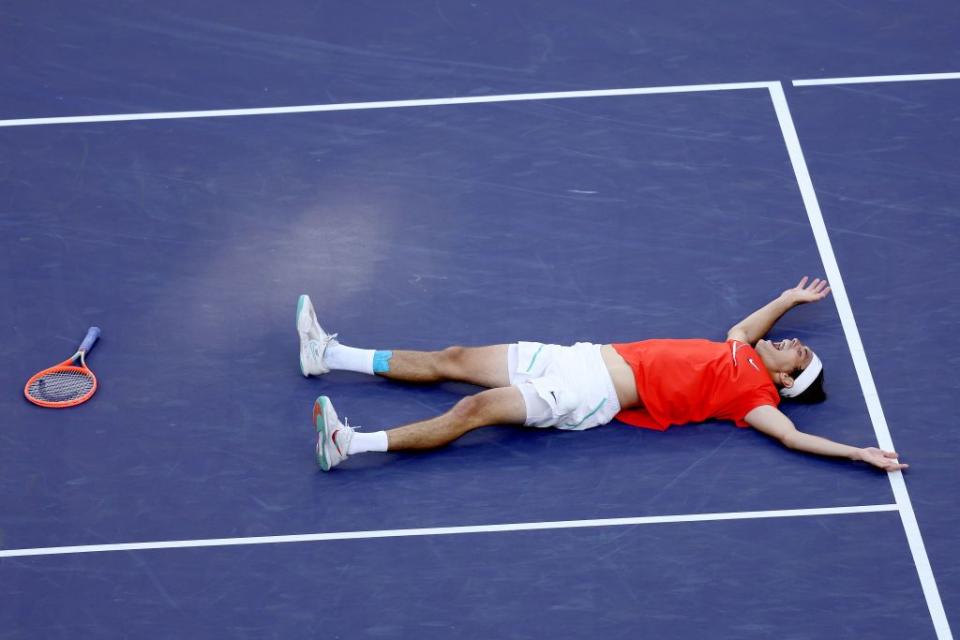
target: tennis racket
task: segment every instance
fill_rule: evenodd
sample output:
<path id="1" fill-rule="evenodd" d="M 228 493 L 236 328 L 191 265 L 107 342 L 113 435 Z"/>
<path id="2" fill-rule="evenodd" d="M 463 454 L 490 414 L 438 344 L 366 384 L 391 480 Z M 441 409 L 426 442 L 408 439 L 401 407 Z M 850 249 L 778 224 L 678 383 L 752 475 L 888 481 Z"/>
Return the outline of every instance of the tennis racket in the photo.
<path id="1" fill-rule="evenodd" d="M 97 379 L 85 362 L 85 355 L 92 347 L 102 332 L 99 327 L 90 327 L 77 352 L 70 358 L 59 364 L 38 372 L 29 379 L 24 388 L 24 394 L 29 401 L 39 406 L 51 408 L 64 408 L 80 404 L 91 398 L 97 388 Z M 79 357 L 80 366 L 74 365 Z"/>

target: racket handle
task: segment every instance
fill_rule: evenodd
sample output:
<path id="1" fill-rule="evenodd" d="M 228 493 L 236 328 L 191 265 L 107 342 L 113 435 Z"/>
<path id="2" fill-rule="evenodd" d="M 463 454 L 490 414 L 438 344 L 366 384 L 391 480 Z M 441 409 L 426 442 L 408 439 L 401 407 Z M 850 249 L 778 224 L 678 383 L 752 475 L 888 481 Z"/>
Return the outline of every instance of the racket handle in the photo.
<path id="1" fill-rule="evenodd" d="M 94 326 L 89 328 L 85 337 L 79 348 L 79 351 L 87 353 L 99 337 L 101 332 L 101 328 Z"/>

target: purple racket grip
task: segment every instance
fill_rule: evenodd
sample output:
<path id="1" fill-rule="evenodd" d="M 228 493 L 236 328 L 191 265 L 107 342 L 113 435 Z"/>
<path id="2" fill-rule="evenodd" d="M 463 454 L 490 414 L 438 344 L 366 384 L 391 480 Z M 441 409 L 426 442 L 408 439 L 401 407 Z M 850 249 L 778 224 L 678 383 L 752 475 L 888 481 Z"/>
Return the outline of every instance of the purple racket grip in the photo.
<path id="1" fill-rule="evenodd" d="M 87 353 L 99 337 L 101 333 L 101 328 L 94 326 L 89 328 L 85 337 L 78 350 Z"/>

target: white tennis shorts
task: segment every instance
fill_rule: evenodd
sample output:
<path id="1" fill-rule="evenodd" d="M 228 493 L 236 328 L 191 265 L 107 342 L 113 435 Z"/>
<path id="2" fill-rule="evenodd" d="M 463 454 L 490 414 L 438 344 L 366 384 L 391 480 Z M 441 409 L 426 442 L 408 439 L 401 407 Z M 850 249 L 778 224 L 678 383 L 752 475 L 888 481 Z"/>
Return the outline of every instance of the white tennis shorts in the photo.
<path id="1" fill-rule="evenodd" d="M 508 365 L 511 385 L 517 387 L 523 395 L 527 410 L 526 426 L 547 427 L 570 430 L 582 430 L 609 423 L 620 410 L 615 388 L 601 356 L 601 345 L 582 343 L 566 346 L 533 342 L 518 342 L 508 348 Z"/>

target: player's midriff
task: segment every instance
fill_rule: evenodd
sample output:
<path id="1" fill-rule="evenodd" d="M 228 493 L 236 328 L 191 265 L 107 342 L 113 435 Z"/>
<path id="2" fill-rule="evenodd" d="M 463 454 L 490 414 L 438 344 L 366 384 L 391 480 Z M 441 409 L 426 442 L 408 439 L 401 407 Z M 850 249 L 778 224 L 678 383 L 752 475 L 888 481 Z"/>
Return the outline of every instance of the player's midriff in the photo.
<path id="1" fill-rule="evenodd" d="M 601 354 L 616 391 L 621 409 L 636 408 L 642 406 L 642 401 L 638 393 L 634 373 L 627 362 L 614 348 L 611 344 L 601 346 Z"/>

